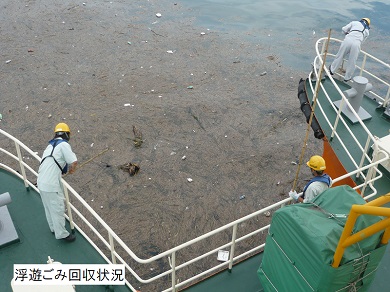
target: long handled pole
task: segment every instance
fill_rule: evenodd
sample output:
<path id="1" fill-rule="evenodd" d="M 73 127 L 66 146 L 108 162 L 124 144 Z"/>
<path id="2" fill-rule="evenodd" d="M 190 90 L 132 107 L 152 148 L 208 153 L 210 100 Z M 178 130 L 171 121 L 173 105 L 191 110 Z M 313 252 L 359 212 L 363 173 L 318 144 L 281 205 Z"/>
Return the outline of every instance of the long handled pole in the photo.
<path id="1" fill-rule="evenodd" d="M 82 167 L 88 163 L 89 163 L 106 152 L 110 149 L 108 148 L 105 149 L 99 153 L 92 157 L 86 161 L 77 166 L 76 170 Z M 67 176 L 69 174 L 67 173 L 61 177 L 63 177 L 63 178 Z"/>
<path id="2" fill-rule="evenodd" d="M 328 33 L 328 37 L 324 54 L 324 58 L 322 62 L 322 65 L 320 70 L 318 79 L 316 84 L 315 93 L 313 98 L 313 102 L 312 109 L 311 113 L 306 132 L 306 134 L 302 148 L 298 166 L 293 184 L 292 190 L 295 190 L 297 182 L 300 169 L 303 159 L 307 145 L 308 136 L 310 131 L 311 126 L 317 102 L 317 99 L 323 72 L 326 61 L 327 54 L 328 50 L 328 46 L 330 41 L 331 32 L 331 28 Z"/>

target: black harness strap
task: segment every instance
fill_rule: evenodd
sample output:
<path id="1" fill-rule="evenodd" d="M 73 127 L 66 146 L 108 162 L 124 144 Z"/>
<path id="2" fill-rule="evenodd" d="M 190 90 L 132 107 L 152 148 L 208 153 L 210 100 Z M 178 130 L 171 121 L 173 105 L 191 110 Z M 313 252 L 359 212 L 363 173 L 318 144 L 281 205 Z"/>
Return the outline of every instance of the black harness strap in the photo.
<path id="1" fill-rule="evenodd" d="M 63 141 L 64 140 L 55 140 L 54 144 L 52 145 L 53 147 L 50 155 L 49 155 L 45 157 L 41 160 L 40 164 L 42 164 L 44 160 L 48 157 L 52 157 L 54 161 L 57 165 L 61 171 L 62 173 L 63 171 L 63 169 L 54 157 L 53 154 L 55 148 L 59 143 Z"/>
<path id="2" fill-rule="evenodd" d="M 364 37 L 364 32 L 366 28 L 365 26 L 364 29 L 362 31 L 358 30 L 352 30 L 349 32 L 358 31 L 356 32 L 361 32 L 363 35 Z"/>

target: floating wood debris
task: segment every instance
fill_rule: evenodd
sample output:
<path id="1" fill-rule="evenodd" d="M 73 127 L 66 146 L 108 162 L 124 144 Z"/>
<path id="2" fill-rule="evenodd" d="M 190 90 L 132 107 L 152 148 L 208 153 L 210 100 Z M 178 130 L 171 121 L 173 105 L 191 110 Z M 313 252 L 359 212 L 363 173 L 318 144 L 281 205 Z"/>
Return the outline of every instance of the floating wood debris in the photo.
<path id="1" fill-rule="evenodd" d="M 142 146 L 143 141 L 142 136 L 142 132 L 133 125 L 133 129 L 134 137 L 133 141 L 136 148 L 138 148 Z"/>
<path id="2" fill-rule="evenodd" d="M 131 162 L 129 162 L 119 166 L 118 168 L 124 171 L 129 173 L 131 177 L 138 173 L 140 169 L 139 165 Z"/>

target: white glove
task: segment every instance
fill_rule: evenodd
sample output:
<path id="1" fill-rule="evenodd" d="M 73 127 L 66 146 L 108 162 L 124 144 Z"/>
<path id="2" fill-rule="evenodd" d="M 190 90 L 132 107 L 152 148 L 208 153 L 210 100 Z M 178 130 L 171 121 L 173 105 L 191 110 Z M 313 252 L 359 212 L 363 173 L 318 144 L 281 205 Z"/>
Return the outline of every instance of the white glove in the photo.
<path id="1" fill-rule="evenodd" d="M 292 191 L 292 189 L 289 193 L 289 196 L 295 200 L 298 200 L 299 196 L 300 197 L 297 193 L 296 191 Z"/>

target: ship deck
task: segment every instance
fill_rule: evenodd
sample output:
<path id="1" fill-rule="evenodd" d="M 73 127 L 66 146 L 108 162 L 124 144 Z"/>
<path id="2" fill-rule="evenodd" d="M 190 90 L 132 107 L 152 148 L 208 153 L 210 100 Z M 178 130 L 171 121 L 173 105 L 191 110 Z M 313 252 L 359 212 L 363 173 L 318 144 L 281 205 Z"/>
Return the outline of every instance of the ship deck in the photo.
<path id="1" fill-rule="evenodd" d="M 330 139 L 332 130 L 321 112 L 321 108 L 325 111 L 329 121 L 336 121 L 336 113 L 331 108 L 332 106 L 326 99 L 324 94 L 321 90 L 318 95 L 318 103 L 322 106 L 317 106 L 315 110 L 316 117 L 323 131 L 337 155 L 347 172 L 350 172 L 356 169 L 349 158 L 338 139 Z M 363 122 L 372 134 L 380 138 L 389 135 L 390 124 L 390 120 L 384 118 L 381 111 L 377 109 L 378 103 L 365 95 L 360 106 L 365 109 L 371 117 L 371 118 Z M 361 157 L 361 151 L 353 139 L 351 135 L 348 134 L 346 126 L 340 122 L 337 125 L 337 132 L 343 139 L 344 144 L 348 146 L 348 150 L 353 157 Z M 356 137 L 363 146 L 366 142 L 367 136 L 360 125 L 357 123 L 353 124 L 346 118 L 347 126 L 352 130 Z M 333 102 L 340 100 L 340 96 L 333 85 L 332 85 L 330 80 L 326 77 L 322 82 Z M 383 181 L 375 184 L 378 189 L 378 194 L 381 195 L 388 193 L 389 191 L 390 174 L 385 171 Z M 350 86 L 345 83 L 338 80 L 335 80 L 341 91 L 350 90 Z M 310 101 L 312 98 L 308 83 L 311 81 L 307 80 L 306 83 L 307 93 Z"/>
<path id="2" fill-rule="evenodd" d="M 207 291 L 220 292 L 234 292 L 238 291 L 253 292 L 259 292 L 264 291 L 257 276 L 257 271 L 261 262 L 262 254 L 259 254 L 236 265 L 231 273 L 226 270 L 211 277 L 183 291 L 188 292 L 203 292 Z M 376 273 L 375 279 L 367 291 L 371 292 L 382 291 L 387 291 L 388 287 L 388 282 L 387 278 L 390 272 L 390 247 L 388 246 Z"/>
<path id="3" fill-rule="evenodd" d="M 13 277 L 13 264 L 46 264 L 49 255 L 54 260 L 66 264 L 104 264 L 106 263 L 97 251 L 76 231 L 76 242 L 70 243 L 56 239 L 50 231 L 46 220 L 42 203 L 39 194 L 32 190 L 27 191 L 22 180 L 4 170 L 0 169 L 0 194 L 8 191 L 11 196 L 12 202 L 7 205 L 10 215 L 20 240 L 21 241 L 3 246 L 0 250 L 0 291 L 5 292 L 13 291 L 10 284 Z M 107 291 L 107 286 L 91 286 L 81 285 L 76 287 L 76 291 Z M 112 291 L 131 291 L 125 286 L 111 286 Z"/>
<path id="4" fill-rule="evenodd" d="M 76 232 L 77 240 L 72 243 L 63 242 L 55 239 L 48 228 L 44 214 L 44 210 L 39 195 L 34 191 L 27 191 L 22 181 L 18 178 L 4 170 L 0 170 L 0 193 L 9 192 L 13 201 L 7 206 L 21 242 L 0 248 L 0 273 L 1 277 L 0 290 L 4 292 L 12 291 L 10 283 L 13 276 L 13 264 L 42 264 L 46 263 L 48 256 L 57 261 L 67 264 L 105 264 L 104 260 L 88 242 L 81 235 Z M 184 290 L 188 292 L 208 291 L 219 292 L 230 292 L 237 291 L 256 292 L 264 291 L 257 276 L 257 271 L 261 262 L 262 255 L 261 253 L 233 266 L 232 273 L 226 270 L 216 274 Z M 388 285 L 387 278 L 390 271 L 390 248 L 388 247 L 384 257 L 376 274 L 376 278 L 368 291 L 385 291 Z M 108 291 L 106 286 L 83 286 L 76 286 L 76 291 Z M 111 291 L 130 291 L 126 286 L 110 286 Z"/>

